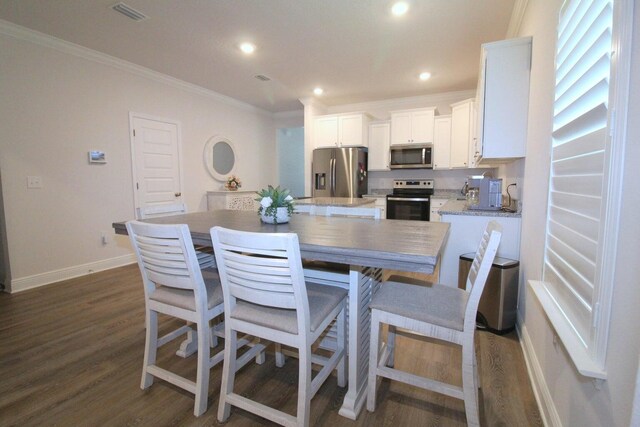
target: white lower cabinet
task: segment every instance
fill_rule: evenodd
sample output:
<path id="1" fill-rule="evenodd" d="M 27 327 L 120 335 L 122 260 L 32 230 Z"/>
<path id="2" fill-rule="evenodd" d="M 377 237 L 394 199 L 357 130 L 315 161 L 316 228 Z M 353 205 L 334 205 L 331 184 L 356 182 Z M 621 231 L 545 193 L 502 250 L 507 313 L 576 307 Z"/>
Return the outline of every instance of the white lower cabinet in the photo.
<path id="1" fill-rule="evenodd" d="M 382 219 L 386 219 L 386 196 L 384 195 L 364 195 L 363 198 L 371 199 L 375 199 L 375 206 L 376 208 L 380 208 L 381 212 L 381 217 Z"/>
<path id="2" fill-rule="evenodd" d="M 439 222 L 441 221 L 441 217 L 439 213 L 438 212 L 441 207 L 449 200 L 447 199 L 435 198 L 431 198 L 430 205 L 430 219 L 428 219 L 432 222 Z"/>

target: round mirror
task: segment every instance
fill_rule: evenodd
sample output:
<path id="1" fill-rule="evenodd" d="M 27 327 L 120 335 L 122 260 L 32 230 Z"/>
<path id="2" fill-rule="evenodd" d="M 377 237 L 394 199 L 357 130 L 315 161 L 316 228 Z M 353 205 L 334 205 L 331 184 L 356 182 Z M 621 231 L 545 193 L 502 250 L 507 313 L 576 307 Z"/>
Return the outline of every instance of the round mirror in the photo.
<path id="1" fill-rule="evenodd" d="M 204 162 L 208 171 L 213 178 L 220 181 L 226 181 L 227 177 L 232 174 L 237 163 L 237 156 L 231 142 L 226 138 L 218 136 L 214 136 L 207 141 L 203 154 Z"/>

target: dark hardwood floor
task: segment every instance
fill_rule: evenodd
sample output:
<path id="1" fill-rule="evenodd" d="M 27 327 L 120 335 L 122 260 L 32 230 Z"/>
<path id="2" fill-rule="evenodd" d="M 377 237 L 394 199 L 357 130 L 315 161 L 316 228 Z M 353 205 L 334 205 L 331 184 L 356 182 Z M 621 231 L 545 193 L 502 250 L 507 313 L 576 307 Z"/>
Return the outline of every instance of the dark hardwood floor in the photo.
<path id="1" fill-rule="evenodd" d="M 0 292 L 0 426 L 91 426 L 95 425 L 134 426 L 193 426 L 218 425 L 216 416 L 222 366 L 211 369 L 208 411 L 198 419 L 193 416 L 194 396 L 158 379 L 151 388 L 144 391 L 139 388 L 144 341 L 144 297 L 137 265 L 131 265 L 11 295 Z M 464 405 L 461 401 L 394 382 L 384 380 L 379 388 L 377 411 L 369 414 L 364 408 L 356 422 L 337 415 L 346 389 L 338 388 L 333 376 L 327 380 L 312 402 L 311 424 L 318 426 L 465 426 Z M 542 425 L 516 333 L 500 336 L 479 331 L 477 341 L 481 379 L 481 421 L 486 426 L 515 426 Z M 238 375 L 236 391 L 291 413 L 295 411 L 297 387 L 297 359 L 289 358 L 284 368 L 276 369 L 272 351 L 263 365 L 249 364 Z M 460 383 L 459 350 L 452 346 L 398 338 L 396 366 L 439 379 Z M 164 347 L 159 354 L 159 364 L 195 380 L 195 356 L 183 360 L 174 354 L 179 344 L 180 338 Z M 235 408 L 226 426 L 249 426 L 270 423 Z M 179 324 L 171 319 L 163 319 L 162 330 Z"/>

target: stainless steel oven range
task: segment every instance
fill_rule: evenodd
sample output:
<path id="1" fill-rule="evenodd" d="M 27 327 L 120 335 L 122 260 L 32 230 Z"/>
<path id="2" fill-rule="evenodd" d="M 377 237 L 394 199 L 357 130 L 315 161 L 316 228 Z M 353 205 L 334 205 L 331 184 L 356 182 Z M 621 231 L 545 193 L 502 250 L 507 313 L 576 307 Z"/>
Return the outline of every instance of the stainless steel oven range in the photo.
<path id="1" fill-rule="evenodd" d="M 393 193 L 387 196 L 387 219 L 418 220 L 425 221 L 429 221 L 430 211 L 430 199 L 434 192 L 434 180 L 423 179 L 421 180 L 394 180 L 393 189 Z"/>

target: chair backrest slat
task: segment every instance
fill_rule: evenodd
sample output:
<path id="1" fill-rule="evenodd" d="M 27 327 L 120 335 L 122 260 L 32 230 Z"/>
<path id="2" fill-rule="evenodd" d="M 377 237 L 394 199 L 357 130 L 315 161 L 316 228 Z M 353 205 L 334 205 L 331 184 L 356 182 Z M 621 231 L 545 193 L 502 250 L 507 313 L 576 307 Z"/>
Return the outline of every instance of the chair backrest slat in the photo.
<path id="1" fill-rule="evenodd" d="M 180 214 L 188 212 L 184 203 L 174 203 L 172 204 L 166 204 L 151 206 L 147 206 L 142 208 L 138 208 L 138 218 L 143 219 Z"/>

